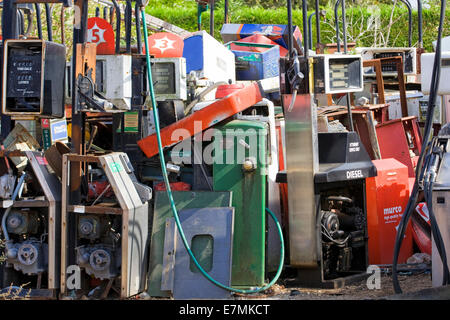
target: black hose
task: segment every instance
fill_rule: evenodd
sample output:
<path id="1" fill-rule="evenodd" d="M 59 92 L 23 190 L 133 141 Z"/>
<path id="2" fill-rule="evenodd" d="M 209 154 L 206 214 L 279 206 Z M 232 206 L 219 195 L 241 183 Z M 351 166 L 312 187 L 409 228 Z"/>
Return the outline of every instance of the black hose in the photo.
<path id="1" fill-rule="evenodd" d="M 320 26 L 320 21 L 319 4 L 319 0 L 316 0 L 315 5 L 316 21 L 316 25 L 317 39 L 316 43 L 321 43 Z M 312 49 L 312 44 L 311 47 Z"/>
<path id="2" fill-rule="evenodd" d="M 25 31 L 24 22 L 24 17 L 23 13 L 19 8 L 17 11 L 18 27 L 19 35 L 24 35 Z"/>
<path id="3" fill-rule="evenodd" d="M 141 34 L 140 15 L 141 14 L 140 12 L 141 8 L 138 1 L 136 1 L 135 8 L 135 16 L 136 32 L 137 44 L 138 50 L 138 54 L 141 54 L 142 52 L 142 38 Z"/>
<path id="4" fill-rule="evenodd" d="M 42 39 L 42 28 L 41 11 L 40 5 L 39 3 L 35 3 L 36 18 L 37 22 L 37 26 L 38 38 L 41 39 Z"/>
<path id="5" fill-rule="evenodd" d="M 52 9 L 51 9 L 49 4 L 47 3 L 45 3 L 46 18 L 47 24 L 48 41 L 53 41 L 52 26 Z"/>
<path id="6" fill-rule="evenodd" d="M 103 8 L 103 19 L 106 20 L 107 20 L 108 14 L 108 7 L 106 6 L 104 7 Z"/>
<path id="7" fill-rule="evenodd" d="M 410 3 L 406 0 L 400 0 L 401 2 L 405 4 L 408 10 L 409 23 L 408 24 L 408 46 L 411 47 L 412 45 L 412 9 Z"/>
<path id="8" fill-rule="evenodd" d="M 227 24 L 228 22 L 228 0 L 224 0 L 224 23 Z"/>
<path id="9" fill-rule="evenodd" d="M 29 36 L 33 28 L 33 18 L 31 13 L 29 12 L 27 12 L 26 15 L 27 23 L 27 27 L 24 34 L 25 34 L 26 37 L 30 37 Z"/>
<path id="10" fill-rule="evenodd" d="M 348 53 L 347 35 L 346 28 L 346 15 L 345 0 L 341 0 L 342 10 L 342 20 L 343 32 L 344 50 L 344 54 Z M 346 103 L 347 107 L 348 119 L 350 130 L 350 131 L 354 132 L 354 126 L 352 113 L 351 108 L 350 93 L 346 93 Z"/>
<path id="11" fill-rule="evenodd" d="M 427 153 L 432 151 L 431 147 L 427 148 L 430 138 L 430 134 L 432 126 L 432 121 L 436 104 L 437 95 L 440 77 L 441 66 L 440 62 L 441 58 L 441 44 L 442 32 L 445 15 L 446 0 L 441 0 L 441 9 L 437 44 L 434 63 L 433 67 L 428 106 L 427 115 L 424 132 L 424 139 L 421 152 L 416 169 L 416 177 L 413 189 L 399 225 L 394 248 L 394 252 L 392 272 L 394 289 L 396 293 L 402 293 L 397 276 L 397 265 L 400 248 L 403 240 L 404 234 L 418 197 L 419 187 L 419 178 L 423 177 L 426 169 L 427 169 L 424 165 L 424 161 L 427 157 Z M 437 224 L 432 225 L 433 236 L 435 233 L 438 237 L 435 241 L 439 241 L 439 231 Z M 424 189 L 425 195 L 430 198 L 428 193 L 430 190 Z M 444 244 L 440 243 L 437 245 L 442 248 Z M 432 212 L 430 215 L 430 220 L 431 218 Z"/>
<path id="12" fill-rule="evenodd" d="M 118 54 L 120 53 L 120 39 L 121 33 L 120 35 L 121 23 L 121 18 L 120 7 L 117 2 L 116 0 L 112 0 L 115 9 L 116 17 L 116 30 L 115 53 Z"/>
<path id="13" fill-rule="evenodd" d="M 312 37 L 313 39 L 312 30 L 312 17 L 315 16 L 316 16 L 316 22 L 317 20 L 317 16 L 316 12 L 312 12 L 309 16 L 308 19 L 309 35 L 309 45 L 311 49 L 313 46 L 313 42 Z"/>
<path id="14" fill-rule="evenodd" d="M 304 55 L 307 60 L 309 56 L 309 42 L 307 38 L 308 33 L 307 12 L 307 0 L 303 0 L 302 3 L 302 14 L 303 26 L 304 42 L 304 51 L 305 51 Z M 309 75 L 309 70 L 308 73 Z"/>
<path id="15" fill-rule="evenodd" d="M 126 53 L 130 54 L 131 52 L 131 40 L 132 20 L 132 4 L 131 0 L 127 0 L 126 2 L 125 15 L 125 20 L 126 40 Z"/>
<path id="16" fill-rule="evenodd" d="M 422 4 L 422 0 L 417 0 L 418 14 L 418 26 L 419 44 L 419 48 L 423 48 L 423 21 Z"/>
<path id="17" fill-rule="evenodd" d="M 214 12 L 215 0 L 211 0 L 210 3 L 210 34 L 213 38 L 214 36 Z"/>
<path id="18" fill-rule="evenodd" d="M 112 22 L 114 13 L 114 7 L 110 7 L 109 10 L 109 22 L 112 26 L 113 22 L 113 20 Z"/>
<path id="19" fill-rule="evenodd" d="M 291 0 L 287 0 L 287 4 L 288 32 L 288 43 L 289 59 L 292 59 L 293 55 L 293 34 L 292 36 L 293 30 L 293 26 L 292 21 L 293 23 L 292 16 L 292 2 Z"/>
<path id="20" fill-rule="evenodd" d="M 337 0 L 335 4 L 334 10 L 335 18 L 336 39 L 337 51 L 338 52 L 340 52 L 340 42 L 339 27 L 338 10 L 340 4 L 342 0 Z"/>
<path id="21" fill-rule="evenodd" d="M 96 7 L 95 12 L 95 17 L 100 17 L 100 8 L 98 7 Z"/>
<path id="22" fill-rule="evenodd" d="M 347 54 L 348 52 L 347 38 L 346 25 L 346 13 L 345 0 L 341 0 L 342 10 L 342 15 L 343 33 L 344 49 L 344 53 Z M 353 129 L 352 130 L 353 132 Z"/>

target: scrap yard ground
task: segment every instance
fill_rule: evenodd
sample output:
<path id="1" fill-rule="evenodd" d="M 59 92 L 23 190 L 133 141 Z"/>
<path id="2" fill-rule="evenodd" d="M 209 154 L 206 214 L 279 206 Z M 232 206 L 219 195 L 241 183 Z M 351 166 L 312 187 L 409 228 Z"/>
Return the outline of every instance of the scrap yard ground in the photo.
<path id="1" fill-rule="evenodd" d="M 230 299 L 241 300 L 336 300 L 370 300 L 401 299 L 403 296 L 394 296 L 395 294 L 392 283 L 392 276 L 389 274 L 382 274 L 380 289 L 369 289 L 367 285 L 367 279 L 362 279 L 354 283 L 338 289 L 321 289 L 300 287 L 295 285 L 295 280 L 288 278 L 281 280 L 270 288 L 262 293 L 246 295 L 236 294 Z M 431 276 L 430 272 L 422 272 L 413 274 L 401 274 L 398 276 L 401 287 L 403 291 L 404 298 L 412 299 L 416 293 L 432 288 Z M 427 299 L 427 296 L 419 293 L 420 299 Z M 434 296 L 433 299 L 442 298 L 442 296 L 438 297 Z M 150 300 L 160 300 L 155 297 Z"/>
<path id="2" fill-rule="evenodd" d="M 257 297 L 259 299 L 307 300 L 351 300 L 384 299 L 395 294 L 392 284 L 392 277 L 389 275 L 382 275 L 381 280 L 381 289 L 368 289 L 366 279 L 357 282 L 340 289 L 316 289 L 296 287 L 288 284 L 289 279 L 283 282 L 287 285 L 277 285 L 272 288 L 268 294 Z M 432 287 L 430 274 L 423 273 L 414 275 L 400 275 L 399 280 L 404 293 L 411 293 Z"/>

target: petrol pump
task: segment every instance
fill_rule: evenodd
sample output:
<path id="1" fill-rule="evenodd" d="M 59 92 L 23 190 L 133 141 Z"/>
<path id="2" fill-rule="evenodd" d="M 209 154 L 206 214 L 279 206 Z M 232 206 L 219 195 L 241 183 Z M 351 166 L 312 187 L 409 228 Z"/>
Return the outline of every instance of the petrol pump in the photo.
<path id="1" fill-rule="evenodd" d="M 32 135 L 24 133 L 22 124 L 50 123 L 54 120 L 65 122 L 64 97 L 64 72 L 58 72 L 65 67 L 66 46 L 52 41 L 51 21 L 47 21 L 48 39 L 44 39 L 41 31 L 40 10 L 40 1 L 34 1 L 19 5 L 11 1 L 3 1 L 2 34 L 3 38 L 2 49 L 3 54 L 2 63 L 3 72 L 2 87 L 2 161 L 2 186 L 12 192 L 2 194 L 1 204 L 2 228 L 2 237 L 5 241 L 5 264 L 2 268 L 2 287 L 17 288 L 28 282 L 30 290 L 28 296 L 54 299 L 59 289 L 61 218 L 61 184 L 57 177 L 49 167 L 42 151 L 36 151 L 39 144 Z M 35 12 L 37 16 L 38 38 L 31 38 L 32 24 L 32 16 Z M 27 16 L 28 25 L 25 30 L 24 12 Z M 10 131 L 12 121 L 16 121 L 16 127 Z M 68 7 L 67 2 L 62 3 Z"/>
<path id="2" fill-rule="evenodd" d="M 113 129 L 126 128 L 123 124 L 123 118 L 135 128 L 137 119 L 128 119 L 126 112 L 138 110 L 143 106 L 133 100 L 132 82 L 137 80 L 132 76 L 131 27 L 131 1 L 126 2 L 126 12 L 127 46 L 124 53 L 120 47 L 120 9 L 117 2 L 113 0 L 117 17 L 115 47 L 110 42 L 102 43 L 102 36 L 114 39 L 111 27 L 107 21 L 98 17 L 88 22 L 87 9 L 88 1 L 82 1 L 75 4 L 81 15 L 76 15 L 74 33 L 74 52 L 72 62 L 71 86 L 72 100 L 72 152 L 64 155 L 62 161 L 61 248 L 60 298 L 79 298 L 83 295 L 105 298 L 113 296 L 123 299 L 141 292 L 145 284 L 146 267 L 144 262 L 148 233 L 148 201 L 152 198 L 151 188 L 138 182 L 133 163 L 126 153 L 102 151 L 92 152 L 86 142 L 86 120 L 89 115 L 95 114 L 113 118 Z"/>
<path id="3" fill-rule="evenodd" d="M 367 215 L 365 185 L 367 178 L 376 176 L 377 172 L 359 137 L 353 130 L 335 133 L 319 132 L 317 124 L 317 102 L 323 94 L 360 92 L 363 88 L 363 76 L 362 59 L 360 55 L 338 54 L 311 54 L 308 47 L 308 41 L 304 39 L 304 56 L 299 56 L 290 46 L 288 59 L 280 59 L 280 83 L 285 121 L 286 157 L 287 170 L 278 174 L 277 181 L 287 183 L 288 191 L 289 211 L 288 215 L 289 265 L 298 269 L 298 279 L 303 285 L 330 287 L 338 287 L 354 277 L 349 276 L 365 273 L 368 263 Z M 288 22 L 292 27 L 291 1 L 288 1 Z M 307 22 L 304 14 L 303 33 L 307 37 Z M 348 103 L 348 111 L 349 122 L 353 128 L 350 107 Z M 307 10 L 306 1 L 303 1 L 303 13 Z"/>

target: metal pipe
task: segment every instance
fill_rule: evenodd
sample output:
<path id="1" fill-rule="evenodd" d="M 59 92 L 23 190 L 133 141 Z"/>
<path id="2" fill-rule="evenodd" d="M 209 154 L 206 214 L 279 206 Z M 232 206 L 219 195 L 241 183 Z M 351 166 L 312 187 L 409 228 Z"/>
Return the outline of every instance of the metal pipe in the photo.
<path id="1" fill-rule="evenodd" d="M 335 18 L 336 39 L 337 51 L 338 52 L 340 52 L 340 43 L 339 26 L 338 9 L 340 4 L 342 0 L 337 0 L 335 4 L 334 10 Z"/>
<path id="2" fill-rule="evenodd" d="M 141 54 L 142 52 L 142 43 L 141 28 L 140 17 L 141 11 L 140 13 L 141 8 L 138 1 L 136 1 L 135 8 L 135 16 L 136 32 L 137 44 L 138 50 L 138 54 Z"/>
<path id="3" fill-rule="evenodd" d="M 105 6 L 103 8 L 103 19 L 106 20 L 107 20 L 108 14 L 108 8 L 109 7 Z"/>
<path id="4" fill-rule="evenodd" d="M 99 17 L 100 15 L 100 8 L 98 7 L 96 7 L 95 12 L 95 17 Z"/>
<path id="5" fill-rule="evenodd" d="M 131 0 L 127 0 L 126 2 L 125 15 L 125 20 L 126 40 L 126 53 L 130 54 L 131 52 L 131 39 L 132 19 L 132 5 Z"/>
<path id="6" fill-rule="evenodd" d="M 313 42 L 312 37 L 313 39 L 312 30 L 312 18 L 313 16 L 317 16 L 316 12 L 312 12 L 309 16 L 308 18 L 309 32 L 309 45 L 311 49 L 313 46 Z"/>
<path id="7" fill-rule="evenodd" d="M 53 41 L 52 26 L 52 9 L 51 9 L 49 4 L 47 3 L 45 3 L 46 18 L 47 24 L 48 41 Z"/>
<path id="8" fill-rule="evenodd" d="M 121 17 L 120 8 L 116 0 L 112 0 L 113 4 L 115 8 L 116 20 L 116 30 L 115 53 L 118 54 L 120 53 L 120 37 L 121 21 Z"/>
<path id="9" fill-rule="evenodd" d="M 423 21 L 422 4 L 422 0 L 417 0 L 418 12 L 418 25 L 419 43 L 419 48 L 423 48 Z"/>
<path id="10" fill-rule="evenodd" d="M 214 36 L 214 10 L 215 0 L 211 0 L 210 3 L 210 34 L 213 38 Z"/>
<path id="11" fill-rule="evenodd" d="M 317 40 L 316 43 L 321 43 L 320 20 L 319 4 L 319 0 L 316 0 L 315 5 L 316 23 Z M 312 49 L 312 44 L 311 47 Z"/>
<path id="12" fill-rule="evenodd" d="M 412 9 L 410 3 L 406 0 L 400 0 L 401 2 L 405 4 L 408 10 L 408 16 L 409 20 L 408 29 L 408 46 L 411 47 L 412 45 Z"/>
<path id="13" fill-rule="evenodd" d="M 293 56 L 293 35 L 292 37 L 293 30 L 293 26 L 292 21 L 293 23 L 292 16 L 292 2 L 291 0 L 287 0 L 287 5 L 288 25 L 288 44 L 289 58 L 290 60 Z"/>
<path id="14" fill-rule="evenodd" d="M 41 11 L 40 5 L 39 3 L 35 3 L 36 18 L 37 22 L 37 26 L 38 38 L 41 39 L 42 39 L 42 28 Z"/>

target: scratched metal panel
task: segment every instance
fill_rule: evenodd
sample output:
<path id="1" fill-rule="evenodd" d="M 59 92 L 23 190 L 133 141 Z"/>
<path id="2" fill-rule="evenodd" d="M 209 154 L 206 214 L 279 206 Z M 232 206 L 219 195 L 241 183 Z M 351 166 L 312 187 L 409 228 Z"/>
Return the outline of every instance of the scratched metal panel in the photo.
<path id="1" fill-rule="evenodd" d="M 61 198 L 62 192 L 61 183 L 55 174 L 48 172 L 47 162 L 42 152 L 37 152 L 27 151 L 26 155 L 36 177 L 44 193 L 45 197 L 49 202 L 48 213 L 48 281 L 48 289 L 59 289 L 60 277 L 60 270 L 61 238 Z"/>
<path id="2" fill-rule="evenodd" d="M 128 279 L 126 287 L 126 296 L 129 297 L 144 291 L 147 271 L 146 254 L 148 251 L 148 239 L 149 235 L 148 224 L 149 207 L 147 201 L 146 203 L 136 208 L 128 213 L 128 217 L 127 258 L 128 263 L 127 266 L 127 275 Z"/>
<path id="3" fill-rule="evenodd" d="M 232 256 L 234 213 L 234 208 L 202 208 L 198 209 L 189 209 L 180 211 L 180 219 L 186 239 L 191 247 L 195 236 L 200 235 L 204 235 L 211 236 L 213 240 L 212 251 L 212 262 L 211 269 L 207 272 L 212 278 L 227 286 L 231 286 L 231 270 Z M 174 299 L 226 299 L 230 297 L 230 292 L 213 284 L 200 273 L 195 266 L 191 268 L 191 259 L 188 253 L 185 249 L 178 231 L 177 236 L 175 258 L 175 269 L 173 295 Z"/>
<path id="4" fill-rule="evenodd" d="M 162 290 L 161 286 L 163 262 L 163 253 L 165 233 L 165 227 L 166 219 L 173 216 L 169 201 L 165 191 L 156 191 L 155 196 L 154 213 L 152 227 L 150 246 L 150 254 L 148 276 L 148 282 L 147 289 L 150 296 L 157 297 L 169 297 L 171 293 L 167 290 Z M 178 211 L 185 209 L 213 207 L 231 207 L 232 197 L 232 193 L 228 191 L 222 192 L 198 191 L 174 191 L 173 196 L 176 207 Z"/>
<path id="5" fill-rule="evenodd" d="M 316 110 L 314 106 L 310 95 L 297 95 L 296 100 L 291 111 L 287 110 L 291 100 L 291 95 L 283 95 L 283 101 L 285 112 L 286 153 L 288 189 L 289 199 L 289 232 L 290 264 L 297 267 L 313 267 L 317 266 L 318 257 L 317 250 L 316 223 L 316 209 L 314 191 L 314 175 L 318 170 L 318 166 L 317 119 Z"/>
<path id="6" fill-rule="evenodd" d="M 175 247 L 176 245 L 175 222 L 173 218 L 166 219 L 165 235 L 164 242 L 163 263 L 161 285 L 161 290 L 173 291 L 174 272 L 175 262 Z"/>
<path id="7" fill-rule="evenodd" d="M 133 175 L 124 165 L 120 157 L 124 153 L 113 153 L 99 157 L 99 159 L 123 211 L 122 230 L 124 237 L 122 240 L 122 288 L 121 297 L 123 298 L 131 296 L 143 291 L 145 286 L 146 265 L 145 261 L 148 242 L 148 202 L 142 203 L 140 198 L 132 181 Z M 126 281 L 123 280 L 126 276 Z"/>

